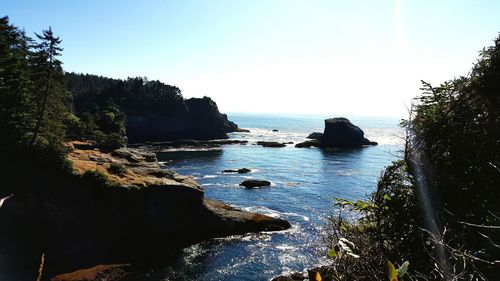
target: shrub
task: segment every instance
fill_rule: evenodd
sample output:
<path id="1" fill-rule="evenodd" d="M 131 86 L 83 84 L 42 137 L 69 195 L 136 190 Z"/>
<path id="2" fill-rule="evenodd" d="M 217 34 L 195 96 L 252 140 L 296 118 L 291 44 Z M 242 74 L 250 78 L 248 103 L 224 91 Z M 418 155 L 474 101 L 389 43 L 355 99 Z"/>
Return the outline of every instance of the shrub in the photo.
<path id="1" fill-rule="evenodd" d="M 126 173 L 127 169 L 126 168 L 123 164 L 117 163 L 111 163 L 109 167 L 107 168 L 108 172 L 115 175 L 122 176 Z"/>

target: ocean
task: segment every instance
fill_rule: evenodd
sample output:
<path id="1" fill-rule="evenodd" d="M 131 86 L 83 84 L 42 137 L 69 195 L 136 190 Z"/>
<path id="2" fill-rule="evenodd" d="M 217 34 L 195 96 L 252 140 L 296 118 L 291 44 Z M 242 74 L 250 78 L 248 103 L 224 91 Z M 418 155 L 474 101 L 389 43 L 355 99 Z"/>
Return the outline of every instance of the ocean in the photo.
<path id="1" fill-rule="evenodd" d="M 304 270 L 311 267 L 327 264 L 326 248 L 321 239 L 329 216 L 338 215 L 339 209 L 333 204 L 336 197 L 353 200 L 366 199 L 375 190 L 378 178 L 385 167 L 398 158 L 403 145 L 401 130 L 398 126 L 399 120 L 392 118 L 347 117 L 364 131 L 367 138 L 378 142 L 379 146 L 340 150 L 312 148 L 295 148 L 293 144 L 283 148 L 265 148 L 254 143 L 261 140 L 298 143 L 304 141 L 310 132 L 323 132 L 325 118 L 335 116 L 303 115 L 228 114 L 229 118 L 242 128 L 249 129 L 251 133 L 231 133 L 230 138 L 250 141 L 245 145 L 225 145 L 221 151 L 178 152 L 162 153 L 159 157 L 165 169 L 172 169 L 181 174 L 194 177 L 204 188 L 206 197 L 219 200 L 238 208 L 286 219 L 292 224 L 292 228 L 286 231 L 241 235 L 215 239 L 197 244 L 185 249 L 174 263 L 143 274 L 139 280 L 205 280 L 209 281 L 232 280 L 269 280 L 275 276 Z M 268 180 L 272 183 L 270 187 L 251 189 L 240 187 L 239 182 L 251 178 Z M 253 172 L 246 174 L 226 174 L 223 169 L 249 168 Z M 356 219 L 355 214 L 345 213 L 348 219 Z"/>

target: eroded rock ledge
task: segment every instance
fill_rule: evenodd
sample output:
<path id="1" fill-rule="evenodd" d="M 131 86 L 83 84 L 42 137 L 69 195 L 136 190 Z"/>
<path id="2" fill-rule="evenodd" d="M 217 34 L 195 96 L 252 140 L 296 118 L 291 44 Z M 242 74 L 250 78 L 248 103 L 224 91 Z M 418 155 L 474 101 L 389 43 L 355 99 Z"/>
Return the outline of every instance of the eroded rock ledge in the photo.
<path id="1" fill-rule="evenodd" d="M 8 228 L 0 228 L 0 253 L 5 256 L 36 256 L 43 252 L 50 263 L 45 272 L 53 275 L 102 264 L 114 264 L 147 260 L 156 254 L 171 253 L 181 248 L 207 239 L 251 232 L 284 230 L 291 226 L 287 221 L 259 214 L 242 211 L 220 202 L 204 198 L 203 188 L 192 178 L 180 175 L 170 170 L 161 169 L 154 154 L 136 149 L 124 148 L 108 153 L 100 151 L 85 143 L 74 142 L 69 144 L 72 150 L 67 157 L 72 163 L 75 176 L 58 178 L 49 182 L 53 185 L 46 186 L 47 182 L 40 182 L 41 188 L 17 194 L 4 203 L 0 211 L 0 223 L 9 224 Z M 96 178 L 103 181 L 96 187 Z"/>

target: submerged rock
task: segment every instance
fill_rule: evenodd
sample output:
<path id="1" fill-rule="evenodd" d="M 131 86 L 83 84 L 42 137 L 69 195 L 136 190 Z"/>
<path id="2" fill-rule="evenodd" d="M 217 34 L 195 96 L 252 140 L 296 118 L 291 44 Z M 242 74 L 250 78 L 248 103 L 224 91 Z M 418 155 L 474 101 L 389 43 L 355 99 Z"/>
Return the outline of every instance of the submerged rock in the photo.
<path id="1" fill-rule="evenodd" d="M 243 168 L 239 169 L 227 169 L 222 172 L 225 173 L 241 173 L 239 174 L 247 173 L 251 172 L 251 170 L 247 168 Z"/>
<path id="2" fill-rule="evenodd" d="M 323 133 L 319 132 L 314 132 L 310 134 L 307 137 L 308 139 L 312 139 L 321 140 L 323 136 Z"/>
<path id="3" fill-rule="evenodd" d="M 236 169 L 227 169 L 222 171 L 224 172 L 222 173 L 236 173 L 239 171 Z"/>
<path id="4" fill-rule="evenodd" d="M 241 174 L 242 173 L 247 173 L 251 172 L 251 170 L 247 168 L 240 168 L 242 169 L 238 169 L 237 172 Z"/>
<path id="5" fill-rule="evenodd" d="M 272 184 L 268 181 L 264 180 L 260 180 L 250 179 L 251 180 L 246 180 L 239 184 L 241 185 L 239 186 L 243 186 L 247 188 L 261 187 L 264 186 L 269 186 Z"/>
<path id="6" fill-rule="evenodd" d="M 308 140 L 301 143 L 296 144 L 295 147 L 299 148 L 308 147 L 321 147 L 322 145 L 321 141 L 319 140 Z"/>
<path id="7" fill-rule="evenodd" d="M 247 133 L 251 132 L 249 131 L 251 130 L 240 128 L 239 127 L 235 129 L 235 132 L 240 132 Z"/>
<path id="8" fill-rule="evenodd" d="M 262 146 L 265 147 L 275 147 L 277 148 L 282 147 L 286 147 L 286 144 L 278 142 L 270 141 L 258 141 L 257 144 Z"/>
<path id="9" fill-rule="evenodd" d="M 223 139 L 219 139 L 215 140 L 177 140 L 173 141 L 153 142 L 131 144 L 127 147 L 137 148 L 143 151 L 153 152 L 176 151 L 200 151 L 217 150 L 221 150 L 221 145 L 231 145 L 236 144 L 245 145 L 249 142 L 246 140 Z"/>

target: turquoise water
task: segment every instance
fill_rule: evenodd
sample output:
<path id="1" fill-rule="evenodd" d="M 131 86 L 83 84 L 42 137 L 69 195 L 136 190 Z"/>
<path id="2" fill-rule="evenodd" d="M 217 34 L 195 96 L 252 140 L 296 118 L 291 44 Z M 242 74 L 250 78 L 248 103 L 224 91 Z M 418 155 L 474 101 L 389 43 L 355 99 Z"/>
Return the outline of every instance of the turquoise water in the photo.
<path id="1" fill-rule="evenodd" d="M 176 170 L 180 174 L 193 176 L 204 188 L 206 197 L 223 201 L 235 207 L 286 219 L 291 222 L 292 228 L 286 231 L 234 236 L 205 242 L 186 248 L 176 263 L 144 275 L 140 280 L 268 280 L 274 276 L 302 270 L 326 263 L 325 250 L 321 242 L 321 235 L 327 217 L 339 212 L 332 205 L 334 196 L 349 199 L 366 199 L 375 188 L 378 177 L 385 166 L 395 159 L 402 144 L 397 119 L 351 117 L 350 121 L 364 129 L 366 138 L 379 142 L 379 146 L 344 150 L 326 150 L 315 148 L 296 148 L 290 145 L 284 148 L 266 148 L 253 144 L 257 141 L 266 140 L 297 143 L 304 140 L 307 135 L 314 131 L 323 131 L 323 121 L 327 116 L 301 116 L 229 114 L 229 119 L 237 123 L 240 127 L 250 129 L 252 133 L 231 133 L 230 138 L 249 140 L 247 145 L 225 145 L 222 151 L 178 152 L 167 153 L 159 156 L 165 168 Z M 239 186 L 240 182 L 248 178 L 263 179 L 273 182 L 270 188 L 246 189 Z M 253 171 L 248 174 L 222 174 L 223 169 L 249 168 Z"/>

